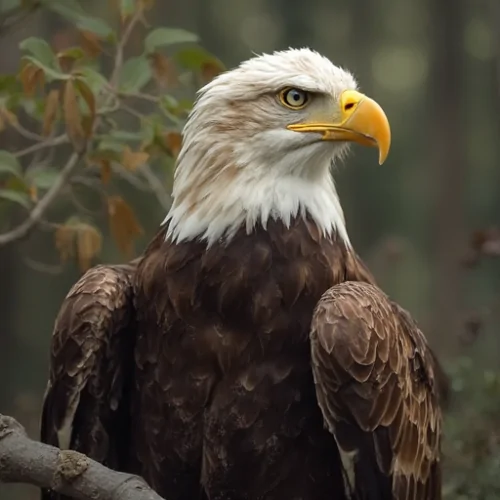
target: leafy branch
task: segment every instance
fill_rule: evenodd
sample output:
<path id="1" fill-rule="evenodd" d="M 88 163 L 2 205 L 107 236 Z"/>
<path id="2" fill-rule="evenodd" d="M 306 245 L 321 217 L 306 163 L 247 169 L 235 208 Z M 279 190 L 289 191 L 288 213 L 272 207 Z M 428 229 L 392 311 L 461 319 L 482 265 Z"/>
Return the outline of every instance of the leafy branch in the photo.
<path id="1" fill-rule="evenodd" d="M 69 450 L 61 450 L 55 447 L 32 440 L 27 435 L 25 430 L 16 420 L 11 417 L 0 414 L 0 482 L 11 483 L 23 483 L 51 489 L 79 500 L 93 500 L 97 497 L 108 500 L 164 500 L 151 489 L 142 478 L 112 470 L 77 452 Z"/>
<path id="2" fill-rule="evenodd" d="M 0 246 L 14 243 L 25 238 L 38 228 L 52 228 L 56 248 L 63 262 L 75 257 L 83 271 L 100 255 L 103 238 L 99 225 L 103 218 L 119 250 L 128 258 L 132 258 L 135 242 L 144 232 L 134 211 L 120 191 L 127 186 L 150 195 L 165 210 L 171 205 L 168 188 L 173 172 L 173 165 L 181 143 L 180 131 L 193 102 L 176 96 L 210 79 L 223 68 L 217 59 L 197 45 L 197 36 L 181 29 L 165 27 L 149 28 L 145 18 L 154 1 L 150 0 L 125 0 L 110 2 L 116 9 L 116 30 L 104 20 L 91 17 L 76 0 L 39 0 L 46 14 L 61 16 L 68 22 L 79 42 L 56 52 L 45 40 L 31 36 L 20 43 L 23 54 L 18 74 L 0 76 L 0 133 L 7 128 L 17 135 L 22 146 L 14 150 L 0 150 L 0 217 L 6 218 L 6 229 L 0 235 Z M 77 194 L 85 190 L 85 204 Z M 140 54 L 129 57 L 127 53 L 138 50 Z"/>

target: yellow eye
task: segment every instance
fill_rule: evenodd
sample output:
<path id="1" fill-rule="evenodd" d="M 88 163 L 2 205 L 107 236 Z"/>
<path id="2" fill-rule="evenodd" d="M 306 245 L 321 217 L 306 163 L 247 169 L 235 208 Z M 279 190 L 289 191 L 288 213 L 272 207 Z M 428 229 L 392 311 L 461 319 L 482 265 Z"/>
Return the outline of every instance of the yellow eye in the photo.
<path id="1" fill-rule="evenodd" d="M 281 91 L 279 95 L 280 101 L 282 104 L 290 108 L 297 109 L 302 109 L 306 105 L 309 100 L 309 94 L 305 91 L 299 89 L 293 88 L 288 88 Z"/>

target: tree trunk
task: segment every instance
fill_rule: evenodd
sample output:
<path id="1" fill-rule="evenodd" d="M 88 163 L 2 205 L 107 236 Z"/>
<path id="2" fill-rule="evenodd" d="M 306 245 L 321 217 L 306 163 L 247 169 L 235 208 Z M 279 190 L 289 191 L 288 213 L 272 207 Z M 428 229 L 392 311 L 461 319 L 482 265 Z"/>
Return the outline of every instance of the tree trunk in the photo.
<path id="1" fill-rule="evenodd" d="M 432 215 L 432 259 L 434 264 L 432 317 L 437 349 L 443 351 L 454 347 L 452 339 L 456 336 L 459 326 L 459 313 L 461 309 L 463 296 L 461 288 L 462 282 L 460 261 L 465 243 L 464 200 L 465 194 L 466 154 L 463 111 L 462 107 L 463 85 L 463 59 L 464 7 L 463 0 L 454 0 L 452 9 L 447 0 L 431 0 L 430 7 L 434 40 L 431 46 L 433 59 L 428 100 L 431 112 L 430 134 L 429 143 L 431 147 L 431 176 L 435 184 L 435 203 Z"/>

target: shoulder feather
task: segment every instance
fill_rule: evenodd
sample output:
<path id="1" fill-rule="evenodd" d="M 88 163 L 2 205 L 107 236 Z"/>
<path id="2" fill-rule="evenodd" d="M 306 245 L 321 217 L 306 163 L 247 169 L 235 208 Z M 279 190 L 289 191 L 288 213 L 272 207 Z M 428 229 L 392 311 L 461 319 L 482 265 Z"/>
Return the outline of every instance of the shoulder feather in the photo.
<path id="1" fill-rule="evenodd" d="M 424 336 L 408 313 L 394 303 L 379 289 L 370 283 L 346 282 L 328 289 L 318 304 L 313 317 L 311 336 L 312 361 L 318 399 L 326 424 L 335 437 L 350 474 L 350 491 L 363 498 L 376 499 L 380 498 L 435 500 L 440 498 L 440 455 L 441 417 L 434 371 L 434 358 Z"/>
<path id="2" fill-rule="evenodd" d="M 97 266 L 87 271 L 71 289 L 63 301 L 55 323 L 51 344 L 49 380 L 44 398 L 41 425 L 41 441 L 65 449 L 74 449 L 110 466 L 116 466 L 119 454 L 114 437 L 115 430 L 122 429 L 126 424 L 126 413 L 121 411 L 125 395 L 126 375 L 130 370 L 135 332 L 132 293 L 132 279 L 136 266 L 136 262 L 120 266 Z"/>

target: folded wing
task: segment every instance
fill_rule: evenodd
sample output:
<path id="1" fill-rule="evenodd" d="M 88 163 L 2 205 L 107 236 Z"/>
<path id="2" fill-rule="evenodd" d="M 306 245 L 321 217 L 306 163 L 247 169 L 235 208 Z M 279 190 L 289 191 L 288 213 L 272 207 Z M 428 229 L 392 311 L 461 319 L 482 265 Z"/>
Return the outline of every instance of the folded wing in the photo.
<path id="1" fill-rule="evenodd" d="M 391 301 L 375 286 L 359 282 L 346 282 L 329 289 L 319 302 L 314 313 L 311 332 L 312 363 L 318 400 L 327 426 L 334 436 L 340 449 L 346 474 L 346 486 L 352 497 L 357 499 L 436 500 L 441 498 L 440 440 L 441 432 L 441 415 L 434 372 L 434 357 L 422 333 L 407 312 Z"/>
<path id="2" fill-rule="evenodd" d="M 121 266 L 98 266 L 89 270 L 72 288 L 64 300 L 55 323 L 51 345 L 49 380 L 43 404 L 41 427 L 41 441 L 65 449 L 77 450 L 114 469 L 124 469 L 127 458 L 129 429 L 129 386 L 132 369 L 132 359 L 135 334 L 131 281 L 135 270 L 135 263 Z M 42 500 L 54 500 L 62 497 L 51 491 L 42 490 Z"/>

